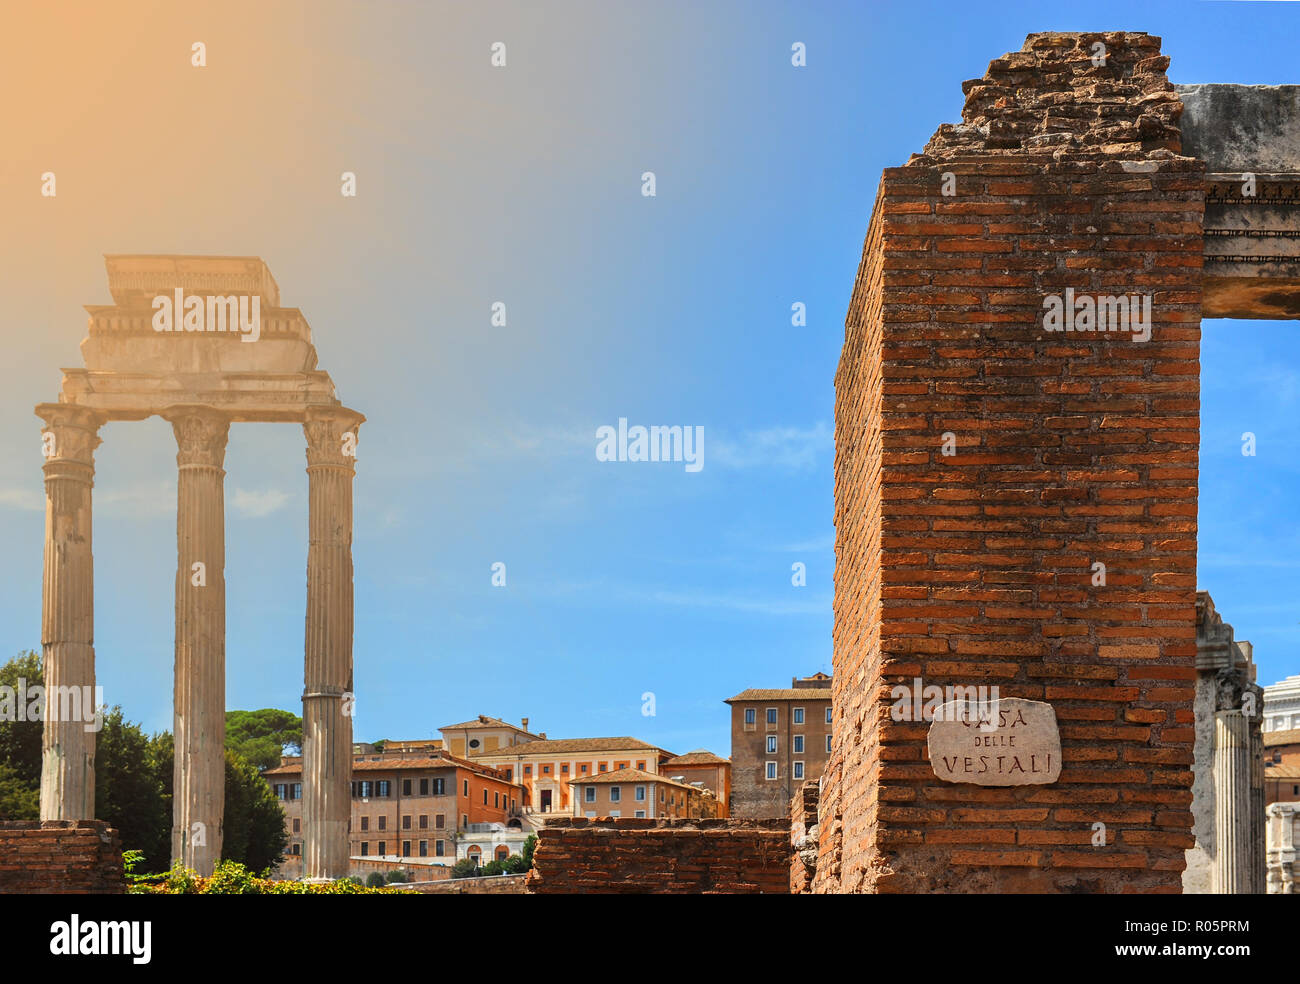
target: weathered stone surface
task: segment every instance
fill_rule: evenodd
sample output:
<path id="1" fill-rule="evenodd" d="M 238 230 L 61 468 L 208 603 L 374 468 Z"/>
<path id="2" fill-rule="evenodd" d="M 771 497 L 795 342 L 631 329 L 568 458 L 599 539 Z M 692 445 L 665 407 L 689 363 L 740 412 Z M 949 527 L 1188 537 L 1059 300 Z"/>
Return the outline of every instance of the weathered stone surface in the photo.
<path id="1" fill-rule="evenodd" d="M 1011 786 L 1056 783 L 1061 771 L 1061 742 L 1054 709 L 1050 703 L 1014 698 L 1002 698 L 975 712 L 961 701 L 945 704 L 936 712 L 928 734 L 927 750 L 935 775 L 948 782 L 969 783 L 984 786 Z"/>
<path id="2" fill-rule="evenodd" d="M 1204 160 L 1208 172 L 1300 172 L 1300 85 L 1191 84 L 1174 86 L 1184 108 L 1181 121 L 1183 153 Z"/>
<path id="3" fill-rule="evenodd" d="M 303 424 L 307 437 L 310 498 L 304 705 L 304 867 L 310 877 L 346 876 L 350 774 L 353 606 L 351 543 L 356 430 L 365 417 L 340 405 L 328 374 L 318 370 L 308 323 L 296 308 L 280 308 L 279 289 L 265 264 L 257 257 L 128 255 L 106 257 L 113 304 L 89 306 L 89 334 L 81 345 L 84 367 L 65 370 L 59 402 L 37 406 L 45 428 L 47 512 L 42 634 L 47 684 L 94 689 L 91 499 L 98 428 L 108 420 L 136 420 L 159 414 L 172 422 L 178 445 L 178 470 L 173 857 L 207 875 L 222 851 L 224 815 L 225 612 L 223 459 L 229 425 L 241 421 L 293 421 Z M 46 719 L 43 740 L 41 819 L 86 821 L 94 815 L 94 735 L 78 722 Z M 165 319 L 159 296 L 172 298 L 170 312 L 193 311 L 194 321 Z"/>

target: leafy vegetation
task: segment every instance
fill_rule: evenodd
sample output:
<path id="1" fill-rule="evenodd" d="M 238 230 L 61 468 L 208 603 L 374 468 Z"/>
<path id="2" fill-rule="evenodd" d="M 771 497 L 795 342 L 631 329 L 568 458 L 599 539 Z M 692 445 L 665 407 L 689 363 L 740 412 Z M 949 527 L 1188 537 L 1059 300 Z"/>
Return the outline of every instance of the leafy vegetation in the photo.
<path id="1" fill-rule="evenodd" d="M 249 895 L 310 894 L 416 894 L 396 888 L 363 886 L 356 878 L 346 878 L 323 884 L 309 884 L 304 882 L 274 880 L 254 875 L 247 867 L 234 861 L 224 860 L 218 862 L 211 877 L 198 876 L 193 870 L 177 865 L 164 874 L 144 876 L 132 876 L 129 864 L 127 870 L 131 884 L 128 889 L 129 894 L 170 895 L 174 894 Z"/>

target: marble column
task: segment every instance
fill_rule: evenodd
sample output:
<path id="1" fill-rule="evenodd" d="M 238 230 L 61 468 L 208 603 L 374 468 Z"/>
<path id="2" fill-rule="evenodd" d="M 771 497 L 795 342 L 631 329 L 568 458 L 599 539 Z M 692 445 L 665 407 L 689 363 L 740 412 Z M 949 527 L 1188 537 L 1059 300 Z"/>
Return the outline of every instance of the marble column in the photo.
<path id="1" fill-rule="evenodd" d="M 1251 828 L 1250 782 L 1251 776 L 1249 720 L 1240 710 L 1223 710 L 1215 712 L 1215 726 L 1213 760 L 1213 780 L 1215 792 L 1215 830 L 1216 850 L 1212 892 L 1220 894 L 1245 894 L 1253 891 L 1251 838 L 1255 833 Z"/>
<path id="2" fill-rule="evenodd" d="M 351 803 L 353 644 L 352 488 L 355 471 L 357 433 L 365 417 L 353 411 L 339 407 L 309 409 L 304 425 L 309 483 L 309 536 L 303 706 L 303 788 L 304 878 L 335 879 L 348 875 Z"/>
<path id="3" fill-rule="evenodd" d="M 45 403 L 35 409 L 46 425 L 42 435 L 46 499 L 41 641 L 47 702 L 43 728 L 40 815 L 41 820 L 79 820 L 95 818 L 95 681 L 93 633 L 92 493 L 94 472 L 93 452 L 101 442 L 97 432 L 105 419 L 97 413 L 74 405 Z M 60 700 L 59 694 L 68 693 L 68 701 Z"/>
<path id="4" fill-rule="evenodd" d="M 201 874 L 210 874 L 221 855 L 224 811 L 225 659 L 226 620 L 224 566 L 224 459 L 230 421 L 224 414 L 206 407 L 175 407 L 164 415 L 172 424 L 178 447 L 177 572 L 175 587 L 174 780 L 172 857 Z"/>

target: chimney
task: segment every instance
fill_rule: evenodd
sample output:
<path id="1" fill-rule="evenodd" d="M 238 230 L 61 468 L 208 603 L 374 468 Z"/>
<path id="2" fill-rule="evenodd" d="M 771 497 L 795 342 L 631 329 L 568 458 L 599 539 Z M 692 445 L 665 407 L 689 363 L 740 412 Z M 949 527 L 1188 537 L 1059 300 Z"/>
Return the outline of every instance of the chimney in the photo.
<path id="1" fill-rule="evenodd" d="M 528 730 L 529 718 L 524 716 L 522 719 L 522 728 L 525 732 Z"/>

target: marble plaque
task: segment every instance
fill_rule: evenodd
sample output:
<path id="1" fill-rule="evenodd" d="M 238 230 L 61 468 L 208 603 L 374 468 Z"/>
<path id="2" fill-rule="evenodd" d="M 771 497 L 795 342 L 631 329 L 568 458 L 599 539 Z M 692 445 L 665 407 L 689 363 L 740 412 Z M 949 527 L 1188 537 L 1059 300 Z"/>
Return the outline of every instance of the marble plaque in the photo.
<path id="1" fill-rule="evenodd" d="M 1053 707 L 1048 703 L 1015 698 L 1001 698 L 979 706 L 959 701 L 949 703 L 936 710 L 928 735 L 928 754 L 935 775 L 944 781 L 989 786 L 1007 786 L 1055 783 L 1061 772 L 1061 746 L 1058 727 Z"/>

